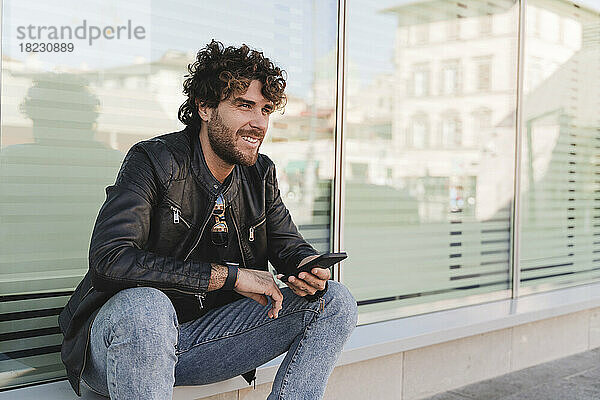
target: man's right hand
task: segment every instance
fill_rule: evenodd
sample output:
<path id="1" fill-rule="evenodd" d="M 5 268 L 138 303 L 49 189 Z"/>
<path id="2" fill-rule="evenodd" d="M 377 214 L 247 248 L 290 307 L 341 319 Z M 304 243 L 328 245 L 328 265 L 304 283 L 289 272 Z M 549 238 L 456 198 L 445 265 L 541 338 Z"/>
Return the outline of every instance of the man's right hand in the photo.
<path id="1" fill-rule="evenodd" d="M 236 292 L 252 299 L 265 306 L 268 305 L 268 301 L 267 296 L 272 299 L 272 306 L 268 313 L 269 318 L 278 318 L 278 313 L 282 307 L 283 296 L 271 273 L 266 271 L 262 271 L 243 268 L 239 268 L 238 273 L 237 282 L 234 288 Z"/>

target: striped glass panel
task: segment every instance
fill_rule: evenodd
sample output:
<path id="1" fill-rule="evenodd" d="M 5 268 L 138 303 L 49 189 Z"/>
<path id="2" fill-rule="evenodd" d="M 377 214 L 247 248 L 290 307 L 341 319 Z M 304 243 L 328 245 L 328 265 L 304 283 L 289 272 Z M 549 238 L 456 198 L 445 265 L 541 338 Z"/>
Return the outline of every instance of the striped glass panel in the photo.
<path id="1" fill-rule="evenodd" d="M 415 2 L 348 0 L 348 18 L 345 140 L 345 181 L 344 247 L 350 255 L 343 267 L 343 277 L 359 301 L 361 323 L 509 296 L 510 287 L 511 217 L 513 195 L 518 21 L 518 4 L 512 1 Z"/>
<path id="2" fill-rule="evenodd" d="M 535 0 L 528 2 L 526 32 L 523 119 L 521 175 L 522 185 L 521 258 L 521 281 L 525 293 L 596 280 L 600 278 L 600 35 L 600 7 L 580 2 Z"/>
<path id="3" fill-rule="evenodd" d="M 65 376 L 59 353 L 61 339 L 56 317 L 87 269 L 87 253 L 93 222 L 105 197 L 104 188 L 113 183 L 124 154 L 137 141 L 183 128 L 177 119 L 178 106 L 183 102 L 182 85 L 187 65 L 195 59 L 195 52 L 213 38 L 230 45 L 247 44 L 262 51 L 287 71 L 289 99 L 285 114 L 273 114 L 270 131 L 261 150 L 276 162 L 282 197 L 306 239 L 322 252 L 329 250 L 331 193 L 335 115 L 337 2 L 331 0 L 315 2 L 260 1 L 201 2 L 133 0 L 125 3 L 116 1 L 62 1 L 60 6 L 39 0 L 28 1 L 4 0 L 2 4 L 2 55 L 0 161 L 0 388 L 10 388 Z M 98 39 L 80 39 L 51 40 L 55 43 L 73 43 L 72 52 L 28 52 L 27 44 L 46 42 L 48 30 L 37 30 L 38 26 L 76 29 L 81 26 L 127 26 L 129 22 L 144 29 L 144 38 Z"/>

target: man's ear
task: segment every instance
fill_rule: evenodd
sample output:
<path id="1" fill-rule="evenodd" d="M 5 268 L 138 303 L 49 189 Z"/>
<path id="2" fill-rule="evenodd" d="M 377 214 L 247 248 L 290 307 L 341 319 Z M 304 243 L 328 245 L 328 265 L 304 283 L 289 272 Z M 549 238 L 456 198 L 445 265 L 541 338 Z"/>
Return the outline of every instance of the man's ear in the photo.
<path id="1" fill-rule="evenodd" d="M 198 108 L 198 113 L 200 117 L 203 121 L 208 122 L 210 118 L 212 112 L 212 108 L 208 107 L 206 102 L 202 102 L 196 99 L 196 103 Z"/>

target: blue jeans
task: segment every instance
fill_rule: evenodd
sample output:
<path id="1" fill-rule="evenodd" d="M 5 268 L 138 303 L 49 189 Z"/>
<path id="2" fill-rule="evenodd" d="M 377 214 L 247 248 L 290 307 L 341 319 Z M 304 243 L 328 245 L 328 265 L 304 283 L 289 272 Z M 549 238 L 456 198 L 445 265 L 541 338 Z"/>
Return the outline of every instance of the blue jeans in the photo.
<path id="1" fill-rule="evenodd" d="M 329 289 L 320 301 L 310 302 L 296 295 L 288 288 L 283 288 L 283 306 L 277 319 L 269 319 L 266 314 L 269 308 L 247 298 L 210 311 L 198 319 L 180 325 L 171 302 L 163 292 L 154 288 L 140 287 L 122 290 L 103 305 L 93 323 L 83 379 L 92 390 L 114 400 L 138 398 L 163 400 L 172 398 L 173 386 L 207 384 L 228 379 L 249 371 L 288 351 L 277 372 L 268 400 L 281 399 L 319 399 L 323 396 L 328 378 L 345 343 L 356 325 L 357 315 L 356 301 L 345 286 L 335 281 L 329 281 Z"/>

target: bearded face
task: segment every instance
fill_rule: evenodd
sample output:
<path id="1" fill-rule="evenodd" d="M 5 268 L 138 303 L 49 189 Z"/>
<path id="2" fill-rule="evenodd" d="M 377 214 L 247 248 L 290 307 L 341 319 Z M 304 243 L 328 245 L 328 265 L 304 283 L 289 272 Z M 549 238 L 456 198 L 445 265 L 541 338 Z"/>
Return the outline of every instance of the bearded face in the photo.
<path id="1" fill-rule="evenodd" d="M 233 165 L 238 164 L 244 166 L 251 166 L 255 164 L 258 157 L 258 152 L 261 144 L 264 138 L 264 132 L 259 129 L 241 129 L 235 130 L 226 125 L 216 108 L 209 119 L 207 127 L 209 141 L 212 148 L 216 155 L 229 164 Z"/>

